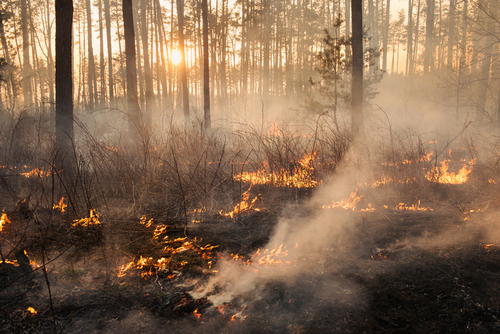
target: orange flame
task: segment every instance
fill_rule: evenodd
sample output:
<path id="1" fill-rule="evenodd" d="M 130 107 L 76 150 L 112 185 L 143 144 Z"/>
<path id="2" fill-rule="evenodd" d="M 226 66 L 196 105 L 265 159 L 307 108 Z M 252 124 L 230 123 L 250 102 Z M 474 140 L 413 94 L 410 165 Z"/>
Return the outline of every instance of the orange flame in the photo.
<path id="1" fill-rule="evenodd" d="M 59 209 L 61 213 L 62 212 L 65 212 L 65 208 L 68 206 L 65 204 L 64 203 L 64 199 L 66 198 L 62 197 L 59 202 L 58 204 L 54 204 L 53 207 L 53 209 Z"/>
<path id="2" fill-rule="evenodd" d="M 248 201 L 250 197 L 250 191 L 252 187 L 252 185 L 251 185 L 248 190 L 243 193 L 242 196 L 242 200 L 235 206 L 234 207 L 232 211 L 225 213 L 221 210 L 219 212 L 220 215 L 227 217 L 234 218 L 235 215 L 248 211 L 252 209 L 255 211 L 259 211 L 261 210 L 257 208 L 253 208 L 255 204 L 258 199 L 258 195 L 249 203 Z"/>
<path id="3" fill-rule="evenodd" d="M 356 204 L 360 201 L 363 196 L 357 196 L 357 193 L 358 189 L 355 190 L 357 191 L 352 192 L 349 197 L 341 200 L 337 202 L 332 202 L 332 204 L 331 205 L 323 206 L 322 209 L 342 208 L 346 210 L 350 210 L 354 211 L 356 207 Z"/>
<path id="4" fill-rule="evenodd" d="M 26 308 L 28 309 L 26 310 L 34 315 L 38 314 L 37 313 L 37 312 L 34 308 L 30 306 L 31 307 Z"/>
<path id="5" fill-rule="evenodd" d="M 99 220 L 99 215 L 98 213 L 94 213 L 94 209 L 90 209 L 90 213 L 89 217 L 74 220 L 74 224 L 72 224 L 73 228 L 75 226 L 77 226 L 87 227 L 100 225 L 102 224 Z"/>
<path id="6" fill-rule="evenodd" d="M 408 205 L 404 203 L 398 203 L 400 204 L 396 205 L 395 210 L 402 211 L 406 210 L 411 211 L 433 211 L 433 209 L 429 207 L 423 208 L 420 207 L 420 200 L 418 200 L 418 203 L 410 206 L 406 206 Z"/>
<path id="7" fill-rule="evenodd" d="M 281 169 L 276 172 L 272 172 L 268 171 L 267 164 L 264 168 L 251 173 L 247 172 L 243 172 L 233 177 L 235 180 L 256 185 L 269 184 L 278 187 L 314 188 L 320 183 L 313 178 L 314 168 L 312 164 L 315 158 L 316 152 L 312 152 L 311 154 L 305 154 L 303 158 L 297 162 L 296 166 L 291 171 L 287 169 Z"/>
<path id="8" fill-rule="evenodd" d="M 19 174 L 27 178 L 34 177 L 32 176 L 45 177 L 49 176 L 52 174 L 48 171 L 44 171 L 43 169 L 36 168 L 28 172 L 21 173 Z"/>
<path id="9" fill-rule="evenodd" d="M 5 226 L 6 223 L 11 223 L 11 222 L 8 218 L 6 213 L 2 213 L 1 217 L 0 218 L 0 231 L 2 231 L 4 226 Z"/>
<path id="10" fill-rule="evenodd" d="M 450 160 L 443 160 L 441 163 L 441 167 L 433 166 L 431 170 L 424 177 L 431 182 L 445 184 L 462 184 L 468 181 L 468 177 L 472 170 L 475 163 L 475 157 L 469 162 L 469 166 L 463 164 L 462 168 L 456 173 L 452 172 L 448 172 Z"/>

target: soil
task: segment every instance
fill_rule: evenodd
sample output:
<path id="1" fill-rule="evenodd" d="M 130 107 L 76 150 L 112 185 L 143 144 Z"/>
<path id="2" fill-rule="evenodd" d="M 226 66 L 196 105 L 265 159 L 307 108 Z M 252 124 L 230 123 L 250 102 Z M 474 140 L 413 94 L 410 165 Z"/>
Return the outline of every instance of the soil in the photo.
<path id="1" fill-rule="evenodd" d="M 188 263 L 162 271 L 156 271 L 152 268 L 132 269 L 123 277 L 117 277 L 117 267 L 130 261 L 130 254 L 159 256 L 162 248 L 151 242 L 151 229 L 146 229 L 133 219 L 112 220 L 102 227 L 106 241 L 103 247 L 99 237 L 92 247 L 80 248 L 69 257 L 48 260 L 46 277 L 41 269 L 36 270 L 29 279 L 23 279 L 2 289 L 0 293 L 0 333 L 54 333 L 91 333 L 202 333 L 491 333 L 500 332 L 500 250 L 491 206 L 485 213 L 465 215 L 462 206 L 433 202 L 434 211 L 399 211 L 391 209 L 368 212 L 342 212 L 352 224 L 343 227 L 341 247 L 334 241 L 327 247 L 306 256 L 304 270 L 289 279 L 261 279 L 256 288 L 216 308 L 207 298 L 193 299 L 190 292 L 200 287 L 214 275 L 217 260 L 235 253 L 247 259 L 269 241 L 281 217 L 307 217 L 311 208 L 298 205 L 271 208 L 243 214 L 234 219 L 222 217 L 205 217 L 203 222 L 189 225 L 173 224 L 163 233 L 171 239 L 186 237 L 200 245 L 219 245 L 212 251 L 214 268 L 208 269 L 207 260 L 192 252 L 183 252 L 176 261 Z M 26 310 L 30 305 L 38 311 L 35 316 Z M 143 279 L 140 274 L 148 271 L 152 274 Z"/>

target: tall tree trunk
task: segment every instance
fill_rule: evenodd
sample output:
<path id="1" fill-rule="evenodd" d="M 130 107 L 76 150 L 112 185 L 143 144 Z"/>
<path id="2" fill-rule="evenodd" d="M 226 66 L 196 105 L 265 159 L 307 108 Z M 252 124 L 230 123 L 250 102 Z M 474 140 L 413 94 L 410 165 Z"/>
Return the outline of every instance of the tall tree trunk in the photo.
<path id="1" fill-rule="evenodd" d="M 64 167 L 71 170 L 74 165 L 74 157 L 72 152 L 74 134 L 73 125 L 73 87 L 72 64 L 72 36 L 73 14 L 73 4 L 72 0 L 55 0 L 56 30 L 56 71 L 55 75 L 56 89 L 56 112 L 55 116 L 56 130 L 56 148 L 58 151 L 58 169 Z"/>
<path id="2" fill-rule="evenodd" d="M 141 6 L 141 24 L 143 56 L 144 67 L 145 91 L 145 108 L 143 112 L 146 119 L 150 122 L 152 113 L 154 108 L 153 93 L 153 78 L 150 63 L 149 55 L 148 34 L 147 18 L 146 17 L 147 11 L 146 0 L 140 0 Z"/>
<path id="3" fill-rule="evenodd" d="M 108 85 L 109 85 L 108 89 L 109 103 L 111 107 L 114 105 L 114 82 L 113 75 L 112 52 L 111 26 L 110 5 L 110 0 L 104 0 L 105 13 L 107 42 L 108 78 Z"/>
<path id="4" fill-rule="evenodd" d="M 123 0 L 122 4 L 123 12 L 124 37 L 125 41 L 126 70 L 127 80 L 127 109 L 129 116 L 129 130 L 132 134 L 136 134 L 142 127 L 142 123 L 137 91 L 137 77 L 136 62 L 135 43 L 132 0 Z"/>
<path id="5" fill-rule="evenodd" d="M 205 128 L 210 131 L 211 125 L 210 103 L 209 70 L 209 56 L 208 33 L 208 5 L 207 0 L 202 0 L 202 9 L 203 31 L 203 58 L 204 68 L 203 75 L 204 83 L 203 87 L 204 103 L 204 112 Z"/>
<path id="6" fill-rule="evenodd" d="M 434 38 L 433 34 L 434 26 L 434 12 L 435 0 L 427 0 L 427 6 L 426 29 L 426 38 L 425 42 L 424 61 L 424 75 L 428 74 L 432 69 L 432 64 L 433 42 Z"/>
<path id="7" fill-rule="evenodd" d="M 409 0 L 408 3 L 408 15 L 407 36 L 407 44 L 406 65 L 406 75 L 407 77 L 411 74 L 413 70 L 411 66 L 412 62 L 413 50 L 413 0 Z"/>
<path id="8" fill-rule="evenodd" d="M 352 73 L 351 96 L 352 128 L 352 132 L 355 137 L 358 137 L 363 132 L 363 41 L 362 0 L 351 0 L 352 6 Z"/>
<path id="9" fill-rule="evenodd" d="M 22 44 L 23 48 L 22 86 L 23 92 L 23 102 L 25 106 L 30 106 L 32 103 L 32 96 L 31 73 L 31 67 L 29 53 L 29 35 L 28 28 L 27 5 L 26 0 L 21 0 L 21 26 L 23 42 Z"/>
<path id="10" fill-rule="evenodd" d="M 176 0 L 177 4 L 177 8 L 179 31 L 179 47 L 181 56 L 180 65 L 180 77 L 182 85 L 182 89 L 183 111 L 186 124 L 189 120 L 189 94 L 187 76 L 186 59 L 185 55 L 184 28 L 184 0 Z"/>
<path id="11" fill-rule="evenodd" d="M 91 4 L 90 0 L 86 0 L 87 25 L 88 41 L 87 40 L 88 52 L 88 85 L 89 101 L 88 105 L 90 109 L 94 109 L 94 81 L 95 71 L 93 49 L 92 44 L 92 29 L 91 8 Z"/>
<path id="12" fill-rule="evenodd" d="M 144 110 L 145 102 L 143 73 L 142 69 L 141 56 L 140 38 L 141 36 L 140 32 L 141 32 L 139 25 L 139 21 L 137 10 L 134 10 L 133 14 L 135 38 L 136 56 L 136 66 L 138 77 L 138 90 L 137 92 L 139 100 L 141 110 Z"/>
<path id="13" fill-rule="evenodd" d="M 100 51 L 100 105 L 103 106 L 106 104 L 106 90 L 105 75 L 104 52 L 104 46 L 103 25 L 102 4 L 102 0 L 98 0 L 99 29 Z"/>
<path id="14" fill-rule="evenodd" d="M 263 97 L 265 102 L 267 101 L 269 94 L 269 79 L 270 79 L 269 75 L 270 49 L 269 51 L 270 45 L 270 32 L 271 34 L 270 27 L 271 27 L 270 20 L 270 0 L 264 0 L 264 43 L 263 76 Z"/>
<path id="15" fill-rule="evenodd" d="M 387 58 L 388 40 L 389 36 L 390 16 L 390 0 L 387 0 L 386 9 L 386 17 L 384 29 L 383 52 L 383 71 L 386 72 L 387 70 Z"/>
<path id="16" fill-rule="evenodd" d="M 453 50 L 455 39 L 455 24 L 456 0 L 450 0 L 449 14 L 448 17 L 449 22 L 448 37 L 447 58 L 447 66 L 451 68 L 453 64 Z"/>
<path id="17" fill-rule="evenodd" d="M 491 35 L 487 35 L 489 36 L 484 37 L 483 58 L 481 64 L 481 70 L 479 76 L 479 86 L 477 108 L 476 107 L 477 118 L 479 122 L 482 122 L 486 113 L 486 103 L 488 88 L 489 88 L 490 72 L 493 50 L 493 46 L 498 44 L 495 43 L 495 38 Z"/>
<path id="18" fill-rule="evenodd" d="M 459 117 L 460 96 L 461 94 L 461 83 L 463 68 L 465 67 L 465 63 L 467 38 L 467 27 L 468 5 L 468 0 L 464 0 L 462 19 L 462 28 L 461 26 L 462 34 L 462 39 L 460 47 L 460 56 L 458 72 L 457 81 L 456 107 L 456 113 L 457 123 L 458 125 Z"/>

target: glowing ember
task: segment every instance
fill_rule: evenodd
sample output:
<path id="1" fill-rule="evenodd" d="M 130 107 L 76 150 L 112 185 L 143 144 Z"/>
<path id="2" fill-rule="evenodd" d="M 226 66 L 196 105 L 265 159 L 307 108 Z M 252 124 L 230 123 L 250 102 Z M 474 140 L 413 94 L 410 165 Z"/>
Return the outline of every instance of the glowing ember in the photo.
<path id="1" fill-rule="evenodd" d="M 489 180 L 488 178 L 488 182 L 491 184 L 496 184 L 495 180 L 490 178 Z"/>
<path id="2" fill-rule="evenodd" d="M 1 217 L 0 218 L 0 231 L 2 231 L 4 226 L 5 226 L 6 223 L 11 223 L 11 222 L 8 218 L 6 213 L 2 213 Z"/>
<path id="3" fill-rule="evenodd" d="M 65 208 L 68 206 L 65 204 L 64 203 L 64 199 L 66 198 L 62 197 L 59 202 L 58 204 L 54 204 L 53 207 L 53 209 L 57 209 L 61 211 L 59 212 L 65 212 Z"/>
<path id="4" fill-rule="evenodd" d="M 468 177 L 472 170 L 475 163 L 475 159 L 473 159 L 469 162 L 469 166 L 463 164 L 462 168 L 456 173 L 452 172 L 448 172 L 450 160 L 443 160 L 441 163 L 441 167 L 433 166 L 431 170 L 425 176 L 426 179 L 432 182 L 444 184 L 462 184 L 468 181 Z"/>
<path id="5" fill-rule="evenodd" d="M 198 309 L 195 309 L 195 311 L 193 311 L 194 316 L 198 319 L 201 319 L 201 315 L 198 311 Z"/>
<path id="6" fill-rule="evenodd" d="M 483 245 L 482 246 L 482 247 L 488 250 L 489 249 L 491 249 L 489 248 L 495 245 L 493 244 L 485 244 Z"/>
<path id="7" fill-rule="evenodd" d="M 97 226 L 102 224 L 99 220 L 99 214 L 94 212 L 93 208 L 92 210 L 91 208 L 89 217 L 84 218 L 77 220 L 79 219 L 74 220 L 74 224 L 72 224 L 73 227 L 76 226 L 88 227 L 93 226 Z"/>
<path id="8" fill-rule="evenodd" d="M 38 314 L 37 313 L 37 312 L 33 307 L 29 307 L 28 306 L 27 311 L 33 314 L 34 315 Z"/>
<path id="9" fill-rule="evenodd" d="M 417 162 L 426 162 L 430 161 L 433 154 L 433 152 L 431 152 L 415 160 L 404 159 L 404 160 L 394 163 L 382 163 L 382 165 L 387 166 L 391 166 L 408 165 Z"/>
<path id="10" fill-rule="evenodd" d="M 260 209 L 254 208 L 255 203 L 258 199 L 257 195 L 250 203 L 248 202 L 250 197 L 250 191 L 252 187 L 252 185 L 251 185 L 248 190 L 243 193 L 242 195 L 242 199 L 239 204 L 235 205 L 232 211 L 225 213 L 221 210 L 219 214 L 226 217 L 234 218 L 235 215 L 252 210 L 256 211 L 260 211 Z"/>
<path id="11" fill-rule="evenodd" d="M 368 205 L 368 208 L 359 210 L 362 212 L 373 212 L 377 209 L 373 208 L 372 207 L 370 202 Z"/>
<path id="12" fill-rule="evenodd" d="M 28 178 L 36 176 L 41 177 L 46 177 L 51 175 L 52 174 L 48 171 L 44 171 L 43 169 L 36 168 L 28 172 L 21 173 L 19 174 L 27 178 Z"/>
<path id="13" fill-rule="evenodd" d="M 409 211 L 433 211 L 433 209 L 429 207 L 423 208 L 420 207 L 420 199 L 417 204 L 414 204 L 410 206 L 404 203 L 398 203 L 400 204 L 396 205 L 395 210 L 402 211 L 406 210 Z"/>
<path id="14" fill-rule="evenodd" d="M 349 197 L 350 198 L 343 199 L 340 201 L 336 202 L 332 202 L 332 204 L 327 206 L 323 206 L 322 208 L 325 209 L 342 208 L 346 210 L 350 210 L 354 211 L 356 207 L 356 204 L 360 201 L 363 196 L 357 196 L 357 193 L 358 189 L 355 190 L 357 191 L 352 192 Z"/>
<path id="15" fill-rule="evenodd" d="M 267 184 L 278 187 L 315 188 L 319 183 L 313 177 L 314 171 L 313 162 L 315 158 L 316 152 L 309 154 L 305 154 L 303 158 L 297 162 L 297 163 L 291 171 L 287 169 L 281 169 L 276 172 L 270 172 L 266 164 L 264 168 L 252 173 L 244 172 L 239 174 L 234 177 L 235 180 L 253 184 L 251 185 L 263 184 Z"/>

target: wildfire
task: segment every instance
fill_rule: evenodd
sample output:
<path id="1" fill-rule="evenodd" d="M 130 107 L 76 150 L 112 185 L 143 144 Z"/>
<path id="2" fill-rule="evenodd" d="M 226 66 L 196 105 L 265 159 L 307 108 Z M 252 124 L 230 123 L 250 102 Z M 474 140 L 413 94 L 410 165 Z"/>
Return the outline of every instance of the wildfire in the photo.
<path id="1" fill-rule="evenodd" d="M 102 224 L 99 220 L 99 215 L 98 213 L 94 213 L 94 209 L 92 209 L 91 208 L 89 217 L 74 220 L 74 224 L 72 224 L 73 228 L 75 226 L 77 226 L 87 227 L 100 225 Z"/>
<path id="2" fill-rule="evenodd" d="M 38 314 L 37 313 L 37 312 L 34 308 L 30 306 L 30 307 L 27 308 L 27 311 L 34 315 Z"/>
<path id="3" fill-rule="evenodd" d="M 64 199 L 66 198 L 62 197 L 59 202 L 58 204 L 54 204 L 53 207 L 53 209 L 57 209 L 61 211 L 59 212 L 65 212 L 65 208 L 68 206 L 65 204 L 64 203 Z"/>
<path id="4" fill-rule="evenodd" d="M 364 212 L 373 212 L 377 209 L 373 208 L 372 207 L 370 202 L 368 205 L 368 208 L 362 209 L 359 211 Z"/>
<path id="5" fill-rule="evenodd" d="M 358 189 L 355 190 L 357 191 L 352 192 L 349 197 L 341 200 L 337 202 L 332 202 L 332 204 L 330 205 L 324 206 L 321 208 L 325 209 L 342 208 L 346 210 L 350 210 L 354 211 L 356 207 L 356 204 L 360 201 L 363 196 L 357 196 L 357 193 Z"/>
<path id="6" fill-rule="evenodd" d="M 276 172 L 270 172 L 266 164 L 263 168 L 251 173 L 247 172 L 243 172 L 233 177 L 236 180 L 254 185 L 261 184 L 259 185 L 267 184 L 278 187 L 315 188 L 319 183 L 313 178 L 314 168 L 312 164 L 315 158 L 316 152 L 312 152 L 311 154 L 305 154 L 303 158 L 299 160 L 292 170 L 286 169 L 281 169 Z"/>
<path id="7" fill-rule="evenodd" d="M 254 207 L 255 204 L 258 199 L 257 195 L 250 203 L 249 201 L 250 195 L 250 191 L 252 187 L 252 185 L 251 185 L 248 190 L 243 193 L 242 196 L 242 200 L 236 205 L 234 207 L 232 211 L 225 213 L 221 210 L 219 212 L 220 215 L 227 217 L 234 218 L 235 215 L 248 211 L 252 210 L 256 211 L 260 211 L 260 209 Z"/>
<path id="8" fill-rule="evenodd" d="M 28 172 L 21 173 L 19 174 L 27 178 L 28 178 L 36 176 L 41 177 L 46 177 L 51 175 L 52 174 L 48 171 L 44 171 L 43 169 L 36 168 Z"/>
<path id="9" fill-rule="evenodd" d="M 440 167 L 434 166 L 432 168 L 424 177 L 431 182 L 439 183 L 444 184 L 462 184 L 468 181 L 468 177 L 472 170 L 475 163 L 475 158 L 469 162 L 469 166 L 463 164 L 461 169 L 456 173 L 452 172 L 448 172 L 450 160 L 443 160 Z"/>
<path id="10" fill-rule="evenodd" d="M 11 222 L 8 218 L 6 213 L 2 213 L 1 217 L 0 218 L 0 231 L 2 231 L 4 226 L 6 225 L 4 224 L 11 223 Z"/>
<path id="11" fill-rule="evenodd" d="M 392 166 L 407 165 L 418 162 L 426 162 L 430 161 L 433 154 L 433 152 L 431 152 L 417 159 L 413 160 L 405 159 L 401 161 L 394 163 L 382 163 L 382 165 L 387 166 Z"/>
<path id="12" fill-rule="evenodd" d="M 396 205 L 395 210 L 402 211 L 406 210 L 411 211 L 433 211 L 433 209 L 429 207 L 423 208 L 420 207 L 420 200 L 416 203 L 418 204 L 413 204 L 410 206 L 404 203 L 398 203 L 400 204 Z"/>

